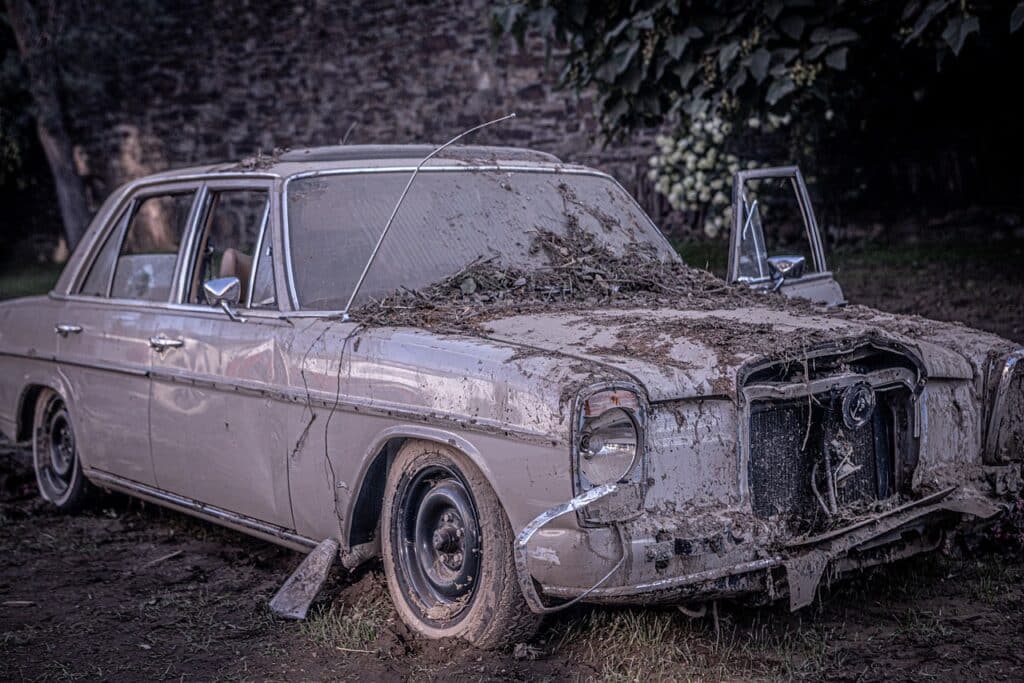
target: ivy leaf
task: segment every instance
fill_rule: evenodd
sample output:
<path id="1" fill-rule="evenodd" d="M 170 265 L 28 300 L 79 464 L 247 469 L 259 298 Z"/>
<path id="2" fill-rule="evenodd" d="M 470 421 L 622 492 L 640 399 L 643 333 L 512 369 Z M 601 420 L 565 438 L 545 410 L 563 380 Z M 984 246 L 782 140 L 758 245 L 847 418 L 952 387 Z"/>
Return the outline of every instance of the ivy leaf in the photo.
<path id="1" fill-rule="evenodd" d="M 1014 33 L 1024 25 L 1024 2 L 1020 2 L 1012 13 L 1010 23 L 1010 34 Z"/>
<path id="2" fill-rule="evenodd" d="M 740 89 L 747 79 L 747 69 L 740 68 L 737 72 L 728 82 L 726 86 L 730 92 L 735 93 Z"/>
<path id="3" fill-rule="evenodd" d="M 759 84 L 763 82 L 767 75 L 771 57 L 770 53 L 766 48 L 761 47 L 750 55 L 750 60 L 749 69 L 756 82 Z"/>
<path id="4" fill-rule="evenodd" d="M 689 84 L 697 70 L 697 64 L 694 62 L 690 62 L 677 66 L 673 70 L 679 79 L 681 87 L 686 88 Z"/>
<path id="5" fill-rule="evenodd" d="M 615 53 L 615 58 L 617 63 L 616 74 L 623 74 L 630 66 L 640 47 L 639 42 L 631 42 L 618 48 Z"/>
<path id="6" fill-rule="evenodd" d="M 835 50 L 828 54 L 825 58 L 825 63 L 830 67 L 838 71 L 845 71 L 847 64 L 847 59 L 848 47 L 843 47 Z"/>
<path id="7" fill-rule="evenodd" d="M 978 31 L 980 27 L 977 17 L 965 15 L 955 17 L 950 20 L 942 34 L 942 37 L 946 43 L 950 47 L 954 54 L 958 56 L 963 47 L 968 36 Z"/>
<path id="8" fill-rule="evenodd" d="M 830 46 L 826 43 L 821 43 L 812 47 L 803 54 L 807 61 L 813 61 L 821 57 Z"/>
<path id="9" fill-rule="evenodd" d="M 775 79 L 769 89 L 766 95 L 766 101 L 771 106 L 775 105 L 781 99 L 795 90 L 796 86 L 792 79 L 791 78 Z"/>
<path id="10" fill-rule="evenodd" d="M 795 40 L 799 40 L 803 33 L 806 25 L 804 18 L 798 15 L 789 15 L 780 22 L 779 26 L 782 31 Z"/>
<path id="11" fill-rule="evenodd" d="M 904 42 L 906 44 L 914 40 L 922 34 L 937 14 L 946 8 L 949 4 L 949 0 L 933 0 L 924 9 L 921 13 Z"/>
<path id="12" fill-rule="evenodd" d="M 719 50 L 718 61 L 719 70 L 724 72 L 739 52 L 740 46 L 738 41 L 732 41 Z"/>
<path id="13" fill-rule="evenodd" d="M 828 43 L 833 46 L 858 40 L 860 36 L 857 32 L 850 29 L 841 28 L 830 31 L 828 39 Z"/>
<path id="14" fill-rule="evenodd" d="M 666 41 L 666 49 L 673 59 L 678 59 L 684 52 L 687 46 L 691 40 L 703 37 L 703 32 L 695 26 L 690 26 L 681 33 L 670 36 Z"/>

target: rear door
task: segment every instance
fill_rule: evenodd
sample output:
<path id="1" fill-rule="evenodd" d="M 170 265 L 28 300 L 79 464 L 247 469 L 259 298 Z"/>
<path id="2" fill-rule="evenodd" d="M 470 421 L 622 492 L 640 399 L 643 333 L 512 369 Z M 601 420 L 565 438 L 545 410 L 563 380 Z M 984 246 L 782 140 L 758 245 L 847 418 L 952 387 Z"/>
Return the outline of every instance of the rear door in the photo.
<path id="1" fill-rule="evenodd" d="M 188 240 L 186 262 L 173 307 L 156 320 L 155 333 L 165 344 L 164 350 L 154 352 L 152 374 L 151 436 L 156 477 L 161 488 L 239 515 L 287 528 L 293 527 L 288 485 L 286 431 L 282 425 L 284 411 L 275 388 L 283 372 L 280 339 L 292 329 L 289 323 L 279 317 L 272 256 L 275 246 L 276 197 L 271 180 L 209 180 L 202 189 L 196 225 Z M 234 321 L 219 308 L 206 304 L 202 289 L 204 281 L 222 277 L 238 277 L 243 291 Z"/>
<path id="2" fill-rule="evenodd" d="M 804 180 L 797 167 L 780 167 L 741 171 L 734 178 L 733 213 L 734 223 L 731 235 L 728 281 L 744 283 L 755 289 L 780 291 L 784 295 L 807 299 L 829 305 L 839 305 L 846 303 L 841 290 L 827 266 L 823 244 Z"/>
<path id="3" fill-rule="evenodd" d="M 141 189 L 131 196 L 109 225 L 73 294 L 65 299 L 55 332 L 59 335 L 57 351 L 59 364 L 68 381 L 72 414 L 84 463 L 91 469 L 151 486 L 156 484 L 149 442 L 149 413 L 151 342 L 159 311 L 169 303 L 183 238 L 191 219 L 197 186 L 179 183 Z"/>

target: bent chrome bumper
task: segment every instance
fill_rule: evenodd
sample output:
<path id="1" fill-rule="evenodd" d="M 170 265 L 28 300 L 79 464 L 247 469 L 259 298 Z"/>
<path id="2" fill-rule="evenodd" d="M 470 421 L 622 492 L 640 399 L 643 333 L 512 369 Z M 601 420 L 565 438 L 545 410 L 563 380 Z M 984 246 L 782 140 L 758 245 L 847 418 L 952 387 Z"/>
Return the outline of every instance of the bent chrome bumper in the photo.
<path id="1" fill-rule="evenodd" d="M 620 556 L 609 571 L 588 588 L 570 586 L 538 585 L 529 569 L 527 551 L 531 538 L 548 523 L 610 494 L 616 489 L 612 484 L 592 490 L 542 514 L 520 532 L 515 547 L 515 556 L 521 589 L 531 609 L 538 613 L 554 612 L 580 601 L 619 604 L 644 603 L 668 603 L 766 592 L 771 599 L 788 593 L 791 610 L 796 610 L 812 603 L 825 570 L 831 566 L 836 575 L 855 568 L 888 562 L 937 548 L 941 536 L 932 539 L 927 532 L 944 528 L 969 516 L 984 521 L 1000 513 L 1000 507 L 980 497 L 953 497 L 954 487 L 861 520 L 844 528 L 813 536 L 789 540 L 772 551 L 754 546 L 747 549 L 749 559 L 737 562 L 724 559 L 721 566 L 618 585 L 607 585 L 613 576 L 638 553 L 638 546 L 624 541 L 622 528 L 614 527 Z M 569 601 L 553 606 L 545 605 L 540 594 Z M 785 582 L 777 589 L 773 573 L 783 571 Z"/>

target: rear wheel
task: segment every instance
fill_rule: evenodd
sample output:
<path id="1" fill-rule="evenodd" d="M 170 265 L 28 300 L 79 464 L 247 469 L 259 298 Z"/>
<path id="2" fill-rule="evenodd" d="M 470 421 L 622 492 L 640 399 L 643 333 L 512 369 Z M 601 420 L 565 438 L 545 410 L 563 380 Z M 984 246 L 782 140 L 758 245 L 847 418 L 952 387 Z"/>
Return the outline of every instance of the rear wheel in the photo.
<path id="1" fill-rule="evenodd" d="M 55 505 L 62 512 L 76 512 L 87 502 L 90 492 L 90 487 L 82 472 L 72 420 L 64 400 L 55 392 L 46 388 L 38 397 L 35 409 L 33 428 L 33 462 L 40 493 L 44 499 Z"/>
<path id="2" fill-rule="evenodd" d="M 530 612 L 518 587 L 512 550 L 514 537 L 506 515 L 491 487 L 473 465 L 452 449 L 428 442 L 410 442 L 400 450 L 388 474 L 382 521 L 382 549 L 389 590 L 399 616 L 411 629 L 428 638 L 460 637 L 481 648 L 494 648 L 526 640 L 535 632 L 540 618 Z"/>

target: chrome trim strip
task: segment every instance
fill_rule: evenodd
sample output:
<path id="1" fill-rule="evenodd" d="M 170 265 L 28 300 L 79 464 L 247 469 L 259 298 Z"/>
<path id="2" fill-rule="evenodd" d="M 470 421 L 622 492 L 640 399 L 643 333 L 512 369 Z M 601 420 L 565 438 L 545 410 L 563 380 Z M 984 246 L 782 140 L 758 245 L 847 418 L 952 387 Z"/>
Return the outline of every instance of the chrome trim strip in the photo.
<path id="1" fill-rule="evenodd" d="M 999 443 L 999 438 L 1006 411 L 1006 402 L 1010 384 L 1014 378 L 1017 364 L 1024 359 L 1024 348 L 1008 354 L 999 376 L 999 381 L 995 391 L 985 437 L 984 449 L 985 459 L 990 462 L 999 462 L 997 450 Z"/>
<path id="2" fill-rule="evenodd" d="M 254 252 L 253 266 L 248 285 L 248 290 L 245 305 L 245 309 L 252 309 L 252 304 L 253 292 L 256 280 L 256 276 L 263 258 L 262 249 L 269 222 L 271 203 L 271 199 L 268 191 L 266 198 L 266 204 L 261 221 L 261 225 L 258 238 Z M 273 270 L 270 275 L 273 277 Z"/>
<path id="3" fill-rule="evenodd" d="M 537 444 L 550 446 L 559 440 L 548 434 L 510 426 L 493 420 L 448 413 L 432 412 L 428 414 L 411 411 L 397 405 L 336 395 L 332 392 L 312 390 L 307 394 L 304 390 L 288 388 L 278 389 L 265 384 L 235 380 L 228 383 L 212 376 L 200 376 L 154 368 L 149 373 L 152 380 L 212 389 L 230 393 L 249 395 L 276 400 L 284 403 L 310 405 L 315 407 L 381 417 L 390 417 L 409 422 L 441 425 L 447 427 L 456 427 L 462 430 L 502 435 Z"/>
<path id="4" fill-rule="evenodd" d="M 627 556 L 625 541 L 619 527 L 615 524 L 620 553 L 619 560 L 605 575 L 592 586 L 575 596 L 567 602 L 553 606 L 546 606 L 537 592 L 529 568 L 528 545 L 532 537 L 543 527 L 555 519 L 572 512 L 576 512 L 616 491 L 618 484 L 608 483 L 594 488 L 546 511 L 527 524 L 517 536 L 514 547 L 514 558 L 521 591 L 531 611 L 538 614 L 548 614 L 565 609 L 585 598 L 609 580 L 623 565 Z"/>
<path id="5" fill-rule="evenodd" d="M 416 166 L 386 166 L 384 167 L 318 170 L 301 172 L 288 176 L 284 181 L 281 198 L 282 210 L 282 228 L 284 240 L 282 259 L 289 291 L 289 298 L 293 310 L 297 311 L 301 310 L 296 294 L 292 257 L 288 211 L 288 194 L 289 184 L 294 180 L 325 176 L 388 173 L 412 173 Z M 486 165 L 424 166 L 419 173 L 450 172 L 512 172 L 591 176 L 607 179 L 617 183 L 612 176 L 599 171 L 583 168 L 564 168 L 559 166 L 543 167 L 534 166 L 490 164 Z M 340 315 L 342 311 L 331 311 L 330 315 Z"/>
<path id="6" fill-rule="evenodd" d="M 175 268 L 175 276 L 168 303 L 181 303 L 186 295 L 193 274 L 195 263 L 194 253 L 200 219 L 206 212 L 210 194 L 207 184 L 203 183 L 198 188 L 188 222 Z"/>
<path id="7" fill-rule="evenodd" d="M 292 544 L 311 549 L 317 546 L 317 542 L 283 527 L 258 520 L 154 487 L 137 482 L 113 474 L 85 467 L 84 472 L 89 479 L 127 492 L 136 494 L 170 506 L 182 509 L 219 523 L 236 526 L 265 537 L 274 538 Z"/>

